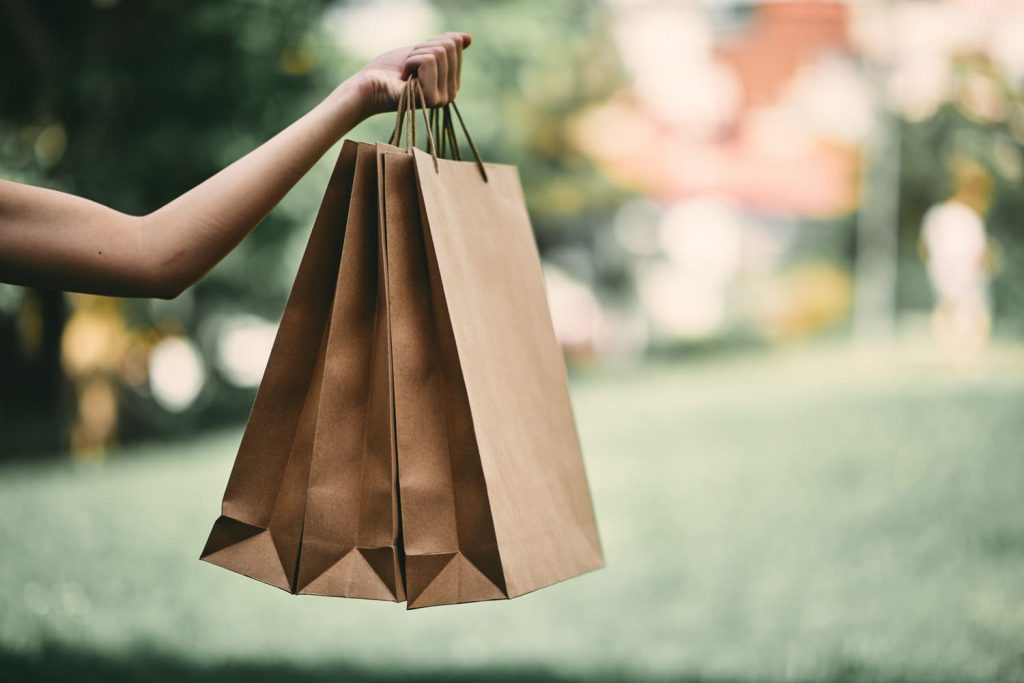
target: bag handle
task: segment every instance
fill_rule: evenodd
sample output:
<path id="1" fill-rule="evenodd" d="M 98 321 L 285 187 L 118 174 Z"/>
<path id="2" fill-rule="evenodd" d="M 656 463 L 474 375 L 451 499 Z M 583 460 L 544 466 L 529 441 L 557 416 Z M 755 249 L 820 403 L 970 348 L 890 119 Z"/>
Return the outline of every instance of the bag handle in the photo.
<path id="1" fill-rule="evenodd" d="M 428 111 L 422 87 L 417 78 L 413 76 L 407 80 L 399 99 L 395 126 L 389 140 L 389 144 L 398 146 L 402 133 L 406 117 L 408 117 L 408 125 L 405 129 L 406 133 L 406 142 L 405 147 L 407 151 L 416 146 L 416 132 L 415 113 L 417 108 L 416 103 L 416 98 L 418 94 L 422 109 L 428 140 L 428 149 L 434 162 L 435 170 L 439 170 L 437 162 L 437 153 L 433 133 L 428 116 Z"/>
<path id="2" fill-rule="evenodd" d="M 443 109 L 443 115 L 441 124 L 445 132 L 447 137 L 450 141 L 453 159 L 460 162 L 462 159 L 461 150 L 457 142 L 454 128 L 452 124 L 450 105 L 446 105 Z"/>
<path id="3" fill-rule="evenodd" d="M 454 101 L 439 107 L 431 108 L 427 106 L 422 85 L 415 75 L 407 80 L 399 99 L 395 125 L 389 141 L 390 145 L 399 146 L 404 128 L 406 135 L 406 151 L 416 146 L 416 120 L 417 98 L 423 111 L 423 117 L 427 133 L 428 150 L 434 162 L 435 171 L 439 171 L 437 160 L 438 155 L 444 158 L 445 153 L 450 147 L 452 158 L 457 161 L 462 161 L 461 151 L 458 144 L 451 112 L 453 109 L 485 183 L 489 180 L 486 169 L 478 150 L 471 137 L 460 111 Z M 440 140 L 440 154 L 434 140 Z M 406 128 L 406 117 L 409 123 Z"/>
<path id="4" fill-rule="evenodd" d="M 487 172 L 480 155 L 470 135 L 456 104 L 453 101 L 440 107 L 432 108 L 431 120 L 436 136 L 441 142 L 441 157 L 444 158 L 446 142 L 450 148 L 452 158 L 457 161 L 462 161 L 461 149 L 458 142 L 451 112 L 454 111 L 480 171 L 485 181 L 488 181 Z"/>
<path id="5" fill-rule="evenodd" d="M 485 182 L 489 181 L 487 172 L 478 150 L 471 137 L 461 114 L 457 106 L 453 100 L 450 104 L 451 109 L 455 112 L 463 132 Z M 450 115 L 448 115 L 448 125 L 450 130 L 449 134 L 453 142 L 453 147 L 457 148 L 457 144 L 454 143 L 455 139 L 455 133 L 454 126 L 451 121 Z M 461 153 L 458 158 L 461 159 Z"/>
<path id="6" fill-rule="evenodd" d="M 451 115 L 451 105 L 447 104 L 440 107 L 431 108 L 430 122 L 435 138 L 439 141 L 438 148 L 438 155 L 443 159 L 450 149 L 451 159 L 458 161 L 462 160 L 461 150 L 458 144 Z"/>
<path id="7" fill-rule="evenodd" d="M 401 137 L 404 129 L 406 133 L 406 150 L 413 142 L 415 134 L 413 127 L 415 123 L 414 119 L 410 118 L 410 124 L 409 128 L 405 128 L 406 117 L 408 119 L 413 112 L 409 104 L 413 102 L 412 95 L 412 87 L 411 78 L 405 82 L 399 97 L 397 108 L 397 113 L 395 125 L 388 142 L 393 146 L 400 146 Z"/>
<path id="8" fill-rule="evenodd" d="M 435 168 L 435 172 L 439 172 L 435 141 L 433 133 L 431 129 L 428 114 L 428 108 L 422 86 L 417 77 L 413 77 L 409 79 L 412 83 L 412 87 L 418 95 L 422 107 L 423 117 L 427 134 L 428 142 L 428 149 L 432 157 L 433 163 Z M 413 122 L 412 131 L 415 136 L 415 126 Z M 411 117 L 414 123 L 415 114 L 413 113 Z M 412 107 L 415 109 L 415 102 Z M 415 146 L 415 141 L 412 145 Z"/>

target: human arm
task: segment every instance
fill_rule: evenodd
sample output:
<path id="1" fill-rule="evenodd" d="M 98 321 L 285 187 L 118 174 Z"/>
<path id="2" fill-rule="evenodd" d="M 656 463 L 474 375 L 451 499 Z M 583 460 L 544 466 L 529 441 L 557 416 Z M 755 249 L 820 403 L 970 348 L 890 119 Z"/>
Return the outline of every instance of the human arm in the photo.
<path id="1" fill-rule="evenodd" d="M 429 105 L 451 101 L 460 84 L 461 55 L 471 38 L 463 33 L 447 33 L 417 45 L 384 53 L 339 86 L 317 106 L 268 141 L 202 183 L 148 215 L 133 216 L 71 194 L 0 180 L 0 282 L 117 296 L 172 298 L 191 285 L 236 247 L 328 149 L 365 117 L 395 108 L 404 80 L 417 73 Z"/>

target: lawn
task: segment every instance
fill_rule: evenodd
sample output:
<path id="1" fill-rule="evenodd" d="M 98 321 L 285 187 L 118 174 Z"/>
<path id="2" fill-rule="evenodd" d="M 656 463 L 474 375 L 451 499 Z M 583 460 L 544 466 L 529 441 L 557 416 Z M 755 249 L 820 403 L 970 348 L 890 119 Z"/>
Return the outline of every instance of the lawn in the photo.
<path id="1" fill-rule="evenodd" d="M 98 464 L 78 465 L 59 459 L 0 468 L 0 667 L 13 675 L 5 680 L 398 681 L 456 680 L 541 681 L 624 680 L 753 681 L 1022 681 L 1024 668 L 1024 349 L 1002 347 L 983 366 L 951 373 L 919 347 L 865 350 L 828 347 L 573 373 L 573 396 L 609 567 L 513 601 L 406 611 L 396 604 L 290 596 L 197 560 L 218 507 L 240 433 L 234 431 L 127 449 Z"/>

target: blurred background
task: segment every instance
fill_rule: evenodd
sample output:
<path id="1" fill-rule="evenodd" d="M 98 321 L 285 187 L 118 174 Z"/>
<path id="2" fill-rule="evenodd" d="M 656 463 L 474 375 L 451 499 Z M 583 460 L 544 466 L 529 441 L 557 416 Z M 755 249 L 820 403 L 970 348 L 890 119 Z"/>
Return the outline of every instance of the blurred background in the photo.
<path id="1" fill-rule="evenodd" d="M 564 351 L 609 568 L 515 601 L 406 612 L 396 605 L 291 597 L 196 561 L 212 520 L 336 151 L 328 154 L 244 243 L 197 285 L 173 301 L 121 300 L 0 285 L 0 665 L 22 679 L 143 680 L 351 680 L 1024 681 L 1024 47 L 1024 3 L 1008 0 L 839 2 L 427 0 L 231 1 L 212 3 L 0 0 L 0 177 L 70 191 L 128 212 L 150 212 L 234 160 L 301 115 L 375 54 L 447 29 L 472 32 L 459 103 L 485 160 L 518 164 L 544 264 L 556 332 Z M 383 115 L 360 125 L 351 138 L 384 139 L 393 121 Z"/>

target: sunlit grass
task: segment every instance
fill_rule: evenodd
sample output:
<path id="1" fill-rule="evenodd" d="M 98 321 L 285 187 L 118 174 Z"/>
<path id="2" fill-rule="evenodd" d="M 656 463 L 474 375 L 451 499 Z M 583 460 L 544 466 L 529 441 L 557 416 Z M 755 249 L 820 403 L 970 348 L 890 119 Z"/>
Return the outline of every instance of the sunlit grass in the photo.
<path id="1" fill-rule="evenodd" d="M 825 350 L 581 373 L 574 378 L 574 397 L 609 568 L 517 600 L 407 612 L 393 604 L 291 596 L 196 560 L 220 501 L 239 435 L 235 432 L 127 450 L 98 466 L 17 465 L 0 470 L 0 655 L 25 667 L 43 650 L 77 670 L 144 656 L 169 680 L 239 661 L 268 677 L 326 672 L 343 663 L 371 671 L 545 670 L 565 675 L 683 676 L 703 680 L 1017 680 L 1024 670 L 1024 353 L 1007 349 L 981 368 L 952 374 L 914 352 Z M 107 676 L 128 675 L 115 667 Z"/>

